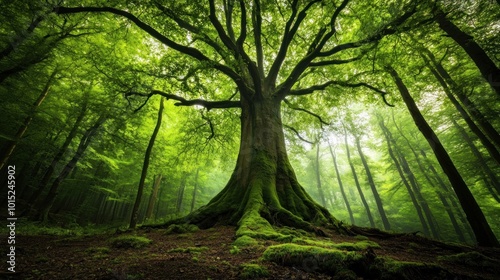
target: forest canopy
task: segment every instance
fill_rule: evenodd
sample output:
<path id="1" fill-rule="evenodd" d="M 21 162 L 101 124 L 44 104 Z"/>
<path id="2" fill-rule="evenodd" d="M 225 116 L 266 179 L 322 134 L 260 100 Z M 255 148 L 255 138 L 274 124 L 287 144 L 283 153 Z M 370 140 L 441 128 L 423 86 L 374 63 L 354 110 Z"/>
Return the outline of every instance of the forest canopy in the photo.
<path id="1" fill-rule="evenodd" d="M 468 1 L 348 1 L 294 0 L 118 1 L 7 1 L 0 12 L 0 28 L 1 168 L 6 175 L 7 166 L 16 166 L 16 211 L 22 218 L 69 228 L 96 225 L 120 226 L 190 224 L 206 229 L 222 223 L 237 226 L 236 235 L 274 239 L 281 237 L 275 228 L 290 227 L 322 235 L 324 227 L 345 234 L 362 234 L 369 227 L 389 232 L 411 232 L 439 240 L 498 247 L 500 198 L 500 53 L 500 4 L 492 0 Z M 7 185 L 7 176 L 2 175 L 3 185 Z"/>

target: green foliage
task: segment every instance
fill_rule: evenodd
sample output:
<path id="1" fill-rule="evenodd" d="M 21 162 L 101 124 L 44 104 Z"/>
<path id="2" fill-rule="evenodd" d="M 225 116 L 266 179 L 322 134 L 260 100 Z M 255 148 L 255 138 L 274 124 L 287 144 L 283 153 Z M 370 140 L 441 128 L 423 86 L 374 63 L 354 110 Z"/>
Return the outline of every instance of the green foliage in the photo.
<path id="1" fill-rule="evenodd" d="M 124 249 L 132 248 L 137 249 L 145 247 L 151 244 L 152 242 L 153 241 L 145 237 L 133 235 L 123 235 L 118 237 L 112 238 L 109 241 L 112 247 L 119 248 L 126 248 Z"/>
<path id="2" fill-rule="evenodd" d="M 268 270 L 264 267 L 260 265 L 251 263 L 245 263 L 240 265 L 241 271 L 240 277 L 243 279 L 255 279 L 263 277 L 267 277 L 269 274 Z"/>

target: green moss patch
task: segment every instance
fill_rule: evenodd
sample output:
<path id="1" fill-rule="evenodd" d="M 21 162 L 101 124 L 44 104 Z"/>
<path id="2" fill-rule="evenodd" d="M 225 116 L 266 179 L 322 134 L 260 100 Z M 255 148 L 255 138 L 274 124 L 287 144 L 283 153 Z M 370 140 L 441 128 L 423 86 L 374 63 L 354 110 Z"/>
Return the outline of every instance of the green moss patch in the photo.
<path id="1" fill-rule="evenodd" d="M 242 270 L 240 276 L 243 279 L 253 279 L 270 276 L 268 270 L 264 267 L 257 264 L 247 263 L 245 263 L 240 266 Z"/>
<path id="2" fill-rule="evenodd" d="M 478 252 L 467 252 L 453 255 L 443 256 L 437 257 L 438 261 L 455 264 L 463 266 L 474 267 L 480 268 L 492 272 L 496 272 L 500 273 L 500 262 L 494 259 L 488 257 Z"/>
<path id="3" fill-rule="evenodd" d="M 358 279 L 359 277 L 373 279 L 448 279 L 453 276 L 446 270 L 436 265 L 432 264 L 396 261 L 388 258 L 382 258 L 376 257 L 372 254 L 363 254 L 359 252 L 348 251 L 344 251 L 334 248 L 324 248 L 315 246 L 291 244 L 291 243 L 271 246 L 265 251 L 262 257 L 263 260 L 271 261 L 282 265 L 291 266 L 310 272 L 319 272 L 328 274 L 334 276 L 334 279 Z"/>
<path id="4" fill-rule="evenodd" d="M 169 253 L 200 253 L 209 249 L 209 248 L 204 246 L 202 247 L 194 247 L 178 248 L 172 249 L 167 252 Z"/>
<path id="5" fill-rule="evenodd" d="M 198 231 L 199 229 L 196 225 L 188 224 L 172 224 L 165 230 L 165 234 L 179 234 L 190 233 Z"/>
<path id="6" fill-rule="evenodd" d="M 336 243 L 326 240 L 321 241 L 309 239 L 301 238 L 297 238 L 293 240 L 293 243 L 322 247 L 326 248 L 343 250 L 350 251 L 360 251 L 365 250 L 369 248 L 380 248 L 380 245 L 377 243 L 369 240 L 365 240 L 357 242 L 348 242 Z"/>
<path id="7" fill-rule="evenodd" d="M 119 248 L 142 248 L 147 246 L 153 242 L 149 239 L 145 237 L 138 236 L 132 235 L 123 235 L 109 240 L 112 247 Z"/>
<path id="8" fill-rule="evenodd" d="M 242 247 L 255 246 L 259 244 L 258 241 L 251 237 L 244 235 L 239 237 L 233 242 L 234 247 L 235 246 Z"/>
<path id="9" fill-rule="evenodd" d="M 90 247 L 85 250 L 85 252 L 93 254 L 109 254 L 111 250 L 107 247 Z"/>

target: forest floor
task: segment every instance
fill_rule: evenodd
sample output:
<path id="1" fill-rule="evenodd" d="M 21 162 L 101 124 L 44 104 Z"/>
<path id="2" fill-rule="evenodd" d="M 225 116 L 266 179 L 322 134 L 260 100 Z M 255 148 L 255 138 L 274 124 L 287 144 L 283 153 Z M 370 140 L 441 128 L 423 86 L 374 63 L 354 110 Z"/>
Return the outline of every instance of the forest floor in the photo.
<path id="1" fill-rule="evenodd" d="M 235 227 L 218 226 L 214 228 L 188 233 L 168 233 L 163 229 L 141 229 L 133 234 L 145 237 L 152 241 L 149 245 L 139 248 L 121 248 L 110 241 L 120 236 L 129 235 L 131 233 L 100 234 L 89 236 L 81 236 L 17 235 L 16 240 L 16 275 L 7 275 L 5 267 L 0 275 L 0 279 L 116 279 L 121 280 L 144 279 L 248 279 L 252 278 L 265 279 L 380 279 L 381 276 L 352 277 L 321 273 L 321 263 L 314 259 L 304 260 L 296 265 L 284 265 L 262 259 L 263 252 L 270 246 L 287 242 L 259 240 L 259 245 L 240 248 L 234 245 L 235 239 Z M 387 279 L 500 279 L 500 249 L 481 248 L 442 243 L 413 235 L 401 235 L 388 238 L 372 237 L 368 239 L 381 246 L 368 251 L 378 257 L 385 257 L 404 262 L 416 262 L 426 267 L 434 265 L 447 272 L 434 275 L 416 269 L 410 269 L 404 273 L 404 278 L 398 276 L 381 278 Z M 314 240 L 338 243 L 355 243 L 366 238 L 341 235 L 325 230 L 328 236 Z M 466 256 L 465 258 L 442 259 L 442 256 L 458 256 Z"/>

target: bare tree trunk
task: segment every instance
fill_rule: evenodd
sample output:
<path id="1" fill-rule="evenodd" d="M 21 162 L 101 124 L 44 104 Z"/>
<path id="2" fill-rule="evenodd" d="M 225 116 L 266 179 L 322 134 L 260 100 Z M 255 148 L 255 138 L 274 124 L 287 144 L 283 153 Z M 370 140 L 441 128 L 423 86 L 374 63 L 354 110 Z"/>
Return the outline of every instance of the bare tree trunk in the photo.
<path id="1" fill-rule="evenodd" d="M 160 100 L 160 107 L 158 113 L 157 122 L 150 140 L 145 153 L 143 165 L 139 184 L 135 202 L 132 211 L 130 223 L 129 228 L 131 229 L 135 229 L 138 222 L 138 214 L 143 192 L 145 180 L 147 175 L 151 154 L 155 141 L 161 125 L 164 106 L 164 101 L 163 96 Z"/>
<path id="2" fill-rule="evenodd" d="M 35 102 L 34 102 L 28 115 L 24 120 L 23 124 L 19 128 L 12 140 L 7 140 L 7 141 L 2 148 L 0 155 L 0 171 L 7 163 L 9 158 L 12 154 L 16 147 L 18 143 L 22 138 L 27 130 L 37 111 L 40 106 L 47 96 L 53 83 L 54 78 L 58 71 L 57 69 L 54 69 L 51 74 L 42 91 Z"/>
<path id="3" fill-rule="evenodd" d="M 359 137 L 355 135 L 355 140 L 358 152 L 366 173 L 368 181 L 375 199 L 376 204 L 385 230 L 390 230 L 390 224 L 386 215 L 381 198 L 376 188 L 371 172 L 364 154 L 362 150 Z"/>
<path id="4" fill-rule="evenodd" d="M 335 170 L 337 179 L 342 196 L 350 217 L 351 224 L 354 224 L 355 222 L 353 214 L 349 201 L 345 192 L 343 184 L 341 179 L 335 154 L 330 143 L 328 142 L 330 153 L 331 154 L 334 165 Z"/>
<path id="5" fill-rule="evenodd" d="M 344 127 L 345 138 L 344 136 L 344 138 L 346 150 L 346 152 L 348 160 L 355 183 L 356 187 L 361 199 L 362 203 L 364 207 L 369 221 L 372 228 L 375 228 L 375 223 L 368 204 L 365 197 L 360 185 L 358 177 L 353 163 L 350 155 L 350 151 L 347 139 L 347 133 Z"/>
<path id="6" fill-rule="evenodd" d="M 447 152 L 432 129 L 425 120 L 419 110 L 403 82 L 395 70 L 390 66 L 386 66 L 387 71 L 391 74 L 415 123 L 429 143 L 445 173 L 448 177 L 464 211 L 466 212 L 467 218 L 476 237 L 477 242 L 481 246 L 499 247 L 500 245 L 489 225 L 483 213 L 472 194 L 453 163 Z"/>
<path id="7" fill-rule="evenodd" d="M 152 194 L 151 194 L 146 213 L 145 218 L 145 220 L 150 220 L 152 217 L 153 210 L 157 199 L 158 195 L 159 188 L 161 184 L 162 176 L 161 174 L 158 174 L 155 179 L 154 182 Z"/>
<path id="8" fill-rule="evenodd" d="M 192 197 L 191 206 L 190 212 L 193 212 L 195 207 L 196 199 L 196 195 L 198 187 L 198 183 L 199 169 L 201 168 L 198 168 L 195 175 L 195 180 L 194 184 Z"/>

